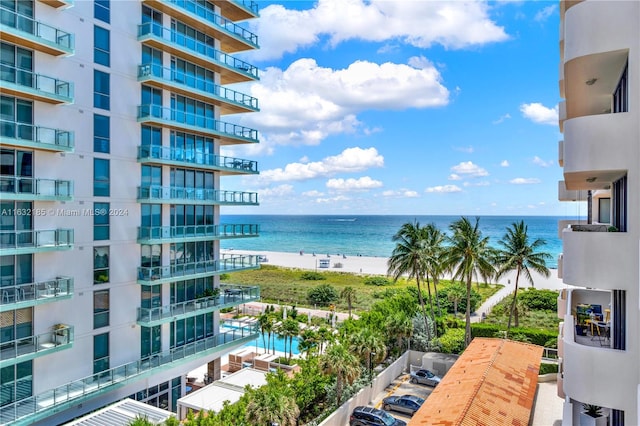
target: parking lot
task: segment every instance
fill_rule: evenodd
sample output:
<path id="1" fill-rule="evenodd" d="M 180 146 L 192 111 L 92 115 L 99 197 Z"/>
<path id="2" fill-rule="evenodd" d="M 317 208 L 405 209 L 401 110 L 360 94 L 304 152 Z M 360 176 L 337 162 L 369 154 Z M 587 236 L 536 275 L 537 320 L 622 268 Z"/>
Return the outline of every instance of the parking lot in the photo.
<path id="1" fill-rule="evenodd" d="M 412 384 L 409 380 L 409 374 L 403 374 L 397 377 L 385 390 L 385 392 L 381 393 L 369 405 L 379 409 L 383 409 L 382 404 L 382 400 L 388 396 L 413 395 L 426 399 L 430 395 L 434 388 L 430 386 L 419 384 Z M 389 414 L 408 423 L 410 419 L 409 415 L 395 411 L 389 411 Z"/>

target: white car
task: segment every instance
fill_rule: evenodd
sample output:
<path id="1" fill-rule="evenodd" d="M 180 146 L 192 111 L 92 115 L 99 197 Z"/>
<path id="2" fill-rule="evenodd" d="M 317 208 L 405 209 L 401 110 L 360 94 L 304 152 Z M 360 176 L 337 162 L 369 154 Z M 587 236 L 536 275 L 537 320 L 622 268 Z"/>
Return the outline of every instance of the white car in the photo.
<path id="1" fill-rule="evenodd" d="M 441 378 L 430 371 L 426 369 L 421 369 L 414 372 L 410 373 L 410 378 L 411 376 L 410 382 L 416 384 L 414 383 L 418 383 L 427 385 L 432 386 L 436 386 L 441 382 Z"/>

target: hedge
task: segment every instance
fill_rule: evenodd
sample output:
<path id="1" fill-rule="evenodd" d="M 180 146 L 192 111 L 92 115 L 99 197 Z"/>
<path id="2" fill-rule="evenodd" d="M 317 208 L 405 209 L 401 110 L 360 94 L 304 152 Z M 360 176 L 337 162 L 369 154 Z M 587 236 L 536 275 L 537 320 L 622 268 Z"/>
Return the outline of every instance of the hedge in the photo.
<path id="1" fill-rule="evenodd" d="M 518 328 L 512 327 L 510 333 L 513 334 L 525 335 L 531 343 L 537 345 L 545 347 L 549 342 L 557 338 L 557 332 L 535 329 L 519 327 Z M 500 332 L 505 332 L 504 327 L 495 324 L 481 323 L 471 323 L 471 331 L 472 337 L 495 337 Z"/>

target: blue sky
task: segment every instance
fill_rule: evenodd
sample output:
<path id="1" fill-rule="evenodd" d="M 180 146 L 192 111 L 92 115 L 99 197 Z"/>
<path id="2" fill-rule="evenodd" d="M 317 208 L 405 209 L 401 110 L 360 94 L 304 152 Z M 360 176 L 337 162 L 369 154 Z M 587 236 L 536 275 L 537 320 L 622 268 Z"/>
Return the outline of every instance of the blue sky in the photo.
<path id="1" fill-rule="evenodd" d="M 260 50 L 237 55 L 259 67 L 261 80 L 233 87 L 260 99 L 260 113 L 226 116 L 222 119 L 260 130 L 260 145 L 225 148 L 221 153 L 259 161 L 260 176 L 222 177 L 223 189 L 259 192 L 260 206 L 224 208 L 222 214 L 343 214 L 578 215 L 584 209 L 574 203 L 557 202 L 557 182 L 563 178 L 558 163 L 558 141 L 563 139 L 557 125 L 559 42 L 559 11 L 557 2 L 514 1 L 490 3 L 485 2 L 322 0 L 315 2 L 260 2 L 261 18 L 245 25 L 259 36 Z"/>

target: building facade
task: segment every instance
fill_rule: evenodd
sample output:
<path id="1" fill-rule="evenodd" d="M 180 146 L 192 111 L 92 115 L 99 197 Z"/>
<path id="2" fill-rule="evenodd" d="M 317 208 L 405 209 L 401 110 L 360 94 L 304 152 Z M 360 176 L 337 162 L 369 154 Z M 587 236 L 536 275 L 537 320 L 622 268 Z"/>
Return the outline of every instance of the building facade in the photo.
<path id="1" fill-rule="evenodd" d="M 565 283 L 574 286 L 562 291 L 558 301 L 558 314 L 561 321 L 558 342 L 560 365 L 558 393 L 564 400 L 563 425 L 580 425 L 586 408 L 598 408 L 602 424 L 617 425 L 640 425 L 640 346 L 637 334 L 640 324 L 640 250 L 640 3 L 635 1 L 586 1 L 560 1 L 560 93 L 564 101 L 559 104 L 559 124 L 564 137 L 559 146 L 560 164 L 563 168 L 564 180 L 559 185 L 559 200 L 564 201 L 586 201 L 588 206 L 587 220 L 580 222 L 562 221 L 559 227 L 564 251 L 559 261 L 559 274 Z"/>
<path id="2" fill-rule="evenodd" d="M 220 239 L 258 237 L 257 224 L 221 224 L 220 206 L 258 205 L 257 193 L 221 189 L 221 177 L 258 174 L 256 161 L 219 155 L 223 145 L 258 143 L 258 131 L 224 121 L 226 115 L 258 111 L 258 99 L 229 88 L 228 84 L 258 80 L 257 68 L 234 55 L 258 48 L 258 39 L 242 22 L 258 17 L 257 4 L 249 0 L 3 0 L 0 4 L 0 144 L 0 254 L 1 270 L 0 293 L 0 424 L 58 424 L 127 396 L 174 411 L 177 399 L 185 393 L 185 373 L 206 363 L 212 379 L 220 375 L 220 356 L 257 338 L 257 329 L 251 324 L 222 328 L 219 310 L 259 298 L 259 289 L 220 283 L 220 273 L 259 267 L 257 257 L 220 254 Z"/>

